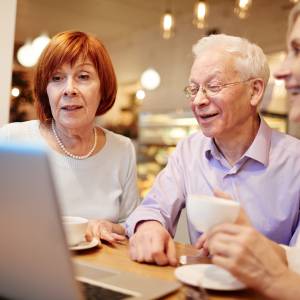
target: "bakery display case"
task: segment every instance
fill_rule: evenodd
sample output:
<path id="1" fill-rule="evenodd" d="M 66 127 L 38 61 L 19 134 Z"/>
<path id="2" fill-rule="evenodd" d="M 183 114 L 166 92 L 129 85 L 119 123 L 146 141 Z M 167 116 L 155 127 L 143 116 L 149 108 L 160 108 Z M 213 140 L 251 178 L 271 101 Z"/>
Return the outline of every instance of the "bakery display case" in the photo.
<path id="1" fill-rule="evenodd" d="M 178 141 L 194 132 L 199 130 L 198 124 L 191 112 L 175 112 L 177 113 L 161 114 L 140 114 L 138 126 L 139 130 L 138 149 L 138 154 L 137 158 L 138 162 L 138 185 L 142 198 L 148 192 L 152 185 L 156 176 L 166 164 L 169 156 L 175 148 Z"/>

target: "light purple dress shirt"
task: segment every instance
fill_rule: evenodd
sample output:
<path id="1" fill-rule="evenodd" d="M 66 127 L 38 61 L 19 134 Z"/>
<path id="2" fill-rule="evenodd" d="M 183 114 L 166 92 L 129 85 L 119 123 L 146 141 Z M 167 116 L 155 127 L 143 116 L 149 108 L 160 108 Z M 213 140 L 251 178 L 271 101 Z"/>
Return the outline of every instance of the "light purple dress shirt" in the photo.
<path id="1" fill-rule="evenodd" d="M 256 229 L 278 243 L 289 245 L 294 245 L 300 229 L 299 211 L 300 207 L 300 141 L 294 138 L 271 129 L 262 119 L 259 130 L 250 147 L 234 166 L 230 166 L 214 144 L 213 139 L 206 137 L 200 132 L 194 134 L 179 142 L 175 150 L 169 158 L 167 166 L 159 173 L 151 190 L 140 205 L 127 219 L 126 228 L 128 236 L 132 235 L 138 222 L 144 220 L 157 220 L 165 226 L 172 236 L 174 236 L 181 209 L 185 207 L 185 202 L 188 194 L 203 194 L 212 195 L 214 189 L 219 189 L 229 194 L 243 206 L 252 223 Z M 188 221 L 190 239 L 193 244 L 201 233 L 196 231 L 192 224 Z"/>

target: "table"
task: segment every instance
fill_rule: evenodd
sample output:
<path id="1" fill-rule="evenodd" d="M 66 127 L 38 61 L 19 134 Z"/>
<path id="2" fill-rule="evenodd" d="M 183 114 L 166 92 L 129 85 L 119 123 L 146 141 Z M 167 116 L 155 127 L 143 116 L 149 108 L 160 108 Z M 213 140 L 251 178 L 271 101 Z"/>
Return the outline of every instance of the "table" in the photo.
<path id="1" fill-rule="evenodd" d="M 174 273 L 175 268 L 170 266 L 160 266 L 145 264 L 141 264 L 133 261 L 129 258 L 128 247 L 128 241 L 116 244 L 117 245 L 102 244 L 101 248 L 96 248 L 89 250 L 74 252 L 73 260 L 83 262 L 96 266 L 107 267 L 121 271 L 123 270 L 133 272 L 144 276 L 148 276 L 168 280 L 176 280 Z M 248 290 L 229 292 L 218 292 L 208 291 L 209 299 L 212 300 L 237 300 L 242 299 L 257 300 L 266 299 L 253 291 L 248 289 Z M 176 243 L 177 256 L 184 254 L 191 255 L 196 254 L 196 249 L 190 245 L 187 245 Z M 169 300 L 184 299 L 183 294 L 184 286 L 180 290 L 163 298 Z M 208 263 L 208 259 L 203 259 L 202 263 Z"/>

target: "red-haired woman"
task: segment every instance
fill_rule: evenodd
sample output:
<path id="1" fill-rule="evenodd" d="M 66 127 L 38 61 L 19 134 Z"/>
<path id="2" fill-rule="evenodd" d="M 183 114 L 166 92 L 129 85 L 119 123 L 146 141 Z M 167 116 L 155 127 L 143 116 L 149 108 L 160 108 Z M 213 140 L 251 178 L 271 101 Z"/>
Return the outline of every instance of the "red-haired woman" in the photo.
<path id="1" fill-rule="evenodd" d="M 125 231 L 122 223 L 136 206 L 138 202 L 138 196 L 136 184 L 136 163 L 134 147 L 128 138 L 115 134 L 95 124 L 95 117 L 104 114 L 114 105 L 117 90 L 115 73 L 108 52 L 98 39 L 86 33 L 75 31 L 67 31 L 55 35 L 42 54 L 38 62 L 34 78 L 34 92 L 35 104 L 39 120 L 8 124 L 0 129 L 0 137 L 9 140 L 39 141 L 45 144 L 49 149 L 56 184 L 58 188 L 63 214 L 83 216 L 90 220 L 86 236 L 89 241 L 94 236 L 111 242 L 124 239 Z"/>

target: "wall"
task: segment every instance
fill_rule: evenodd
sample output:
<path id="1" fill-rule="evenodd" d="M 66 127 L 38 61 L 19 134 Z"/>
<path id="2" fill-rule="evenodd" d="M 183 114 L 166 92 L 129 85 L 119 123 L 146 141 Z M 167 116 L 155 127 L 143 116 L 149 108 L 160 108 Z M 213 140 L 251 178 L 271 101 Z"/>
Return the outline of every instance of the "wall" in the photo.
<path id="1" fill-rule="evenodd" d="M 142 30 L 138 30 L 129 36 L 121 37 L 116 41 L 107 43 L 117 72 L 118 79 L 121 85 L 125 85 L 129 82 L 138 80 L 141 73 L 147 68 L 151 66 L 158 70 L 161 75 L 161 86 L 156 90 L 148 93 L 141 108 L 141 111 L 155 113 L 189 109 L 188 104 L 184 99 L 183 88 L 187 83 L 190 69 L 193 59 L 191 50 L 192 46 L 200 38 L 206 34 L 207 29 L 203 30 L 196 29 L 192 24 L 191 19 L 191 14 L 185 13 L 177 16 L 176 21 L 176 32 L 174 38 L 165 41 L 161 36 L 158 22 L 146 31 Z M 271 53 L 285 49 L 285 39 L 288 9 L 280 9 L 278 4 L 270 7 L 268 0 L 266 3 L 267 7 L 260 7 L 253 12 L 248 19 L 243 20 L 239 19 L 232 14 L 232 3 L 229 5 L 227 1 L 219 2 L 214 5 L 213 1 L 210 1 L 211 5 L 210 13 L 208 21 L 209 25 L 208 29 L 217 28 L 223 33 L 245 37 L 256 43 L 262 47 L 266 53 Z M 277 22 L 270 22 L 271 19 Z"/>
<path id="2" fill-rule="evenodd" d="M 12 67 L 13 55 L 14 37 L 15 27 L 16 5 L 17 4 L 16 0 L 1 0 L 0 3 L 0 50 L 0 67 L 1 65 L 0 80 L 1 83 L 0 88 L 0 127 L 8 122 L 9 116 L 10 93 L 11 87 Z"/>

